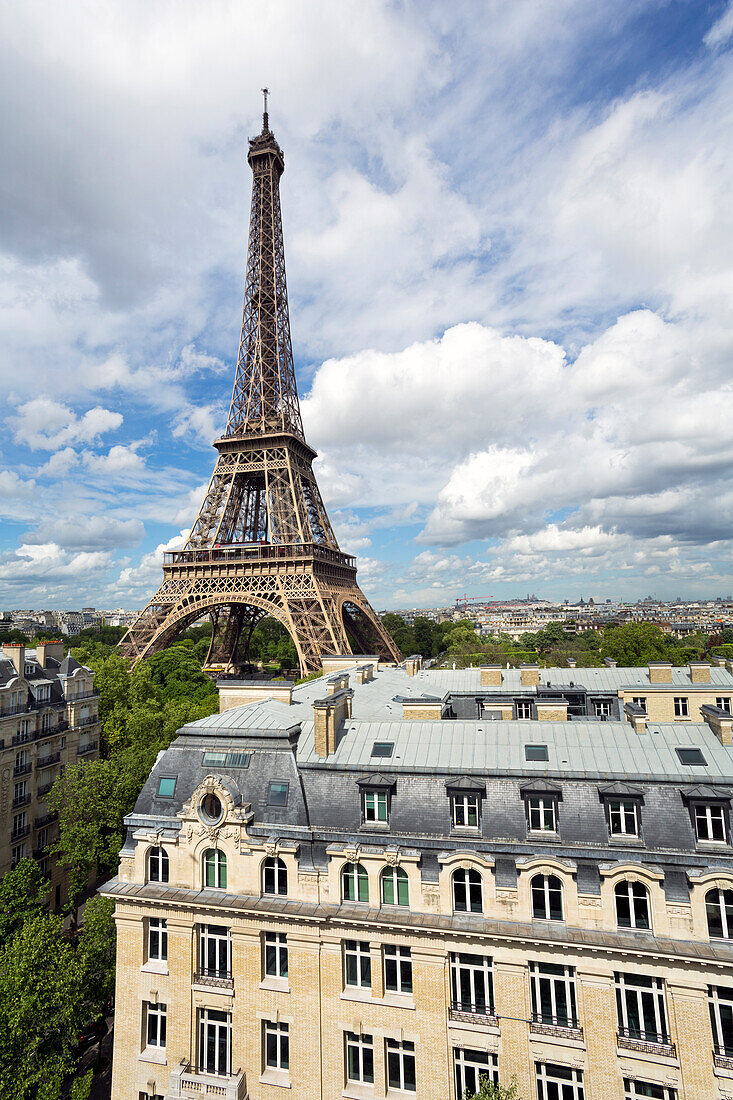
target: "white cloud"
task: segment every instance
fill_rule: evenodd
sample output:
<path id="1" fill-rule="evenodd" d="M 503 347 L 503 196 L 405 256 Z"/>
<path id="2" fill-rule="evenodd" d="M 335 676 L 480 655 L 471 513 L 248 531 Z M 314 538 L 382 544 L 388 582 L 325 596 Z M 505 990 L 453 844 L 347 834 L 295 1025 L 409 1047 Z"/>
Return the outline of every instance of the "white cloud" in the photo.
<path id="1" fill-rule="evenodd" d="M 100 407 L 89 409 L 79 418 L 69 407 L 42 395 L 20 406 L 15 414 L 9 418 L 16 442 L 24 443 L 32 449 L 55 451 L 73 442 L 95 442 L 102 434 L 118 429 L 123 421 L 122 415 Z"/>
<path id="2" fill-rule="evenodd" d="M 114 516 L 77 516 L 73 518 L 45 519 L 33 530 L 26 533 L 26 544 L 52 544 L 64 550 L 76 549 L 95 550 L 113 550 L 125 546 L 138 544 L 144 536 L 144 526 L 139 519 L 119 519 Z"/>
<path id="3" fill-rule="evenodd" d="M 137 565 L 124 568 L 117 579 L 108 586 L 109 596 L 118 599 L 126 599 L 135 603 L 146 602 L 152 596 L 163 580 L 163 554 L 167 551 L 181 549 L 191 530 L 184 529 L 167 541 L 158 545 L 154 550 L 145 554 Z"/>
<path id="4" fill-rule="evenodd" d="M 717 49 L 724 45 L 730 38 L 733 34 L 733 0 L 729 0 L 729 3 L 725 11 L 711 27 L 704 37 L 704 41 L 707 46 L 712 49 Z"/>

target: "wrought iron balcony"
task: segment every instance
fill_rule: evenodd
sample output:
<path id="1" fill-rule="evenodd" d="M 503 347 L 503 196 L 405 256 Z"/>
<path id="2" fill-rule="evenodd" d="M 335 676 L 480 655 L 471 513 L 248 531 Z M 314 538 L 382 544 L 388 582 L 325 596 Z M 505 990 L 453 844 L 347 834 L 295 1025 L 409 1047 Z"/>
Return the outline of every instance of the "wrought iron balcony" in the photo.
<path id="1" fill-rule="evenodd" d="M 728 1047 L 715 1043 L 714 1045 L 713 1058 L 715 1067 L 729 1070 L 733 1070 L 733 1047 Z"/>
<path id="2" fill-rule="evenodd" d="M 84 745 L 80 744 L 77 749 L 77 755 L 83 755 L 88 754 L 96 750 L 98 747 L 99 741 L 92 741 L 94 742 L 89 742 Z"/>
<path id="3" fill-rule="evenodd" d="M 99 698 L 99 692 L 96 688 L 82 693 L 67 696 L 66 703 L 74 703 L 91 698 Z"/>
<path id="4" fill-rule="evenodd" d="M 51 789 L 53 785 L 53 781 L 41 785 L 37 789 L 37 795 L 39 799 L 43 798 Z"/>
<path id="5" fill-rule="evenodd" d="M 38 735 L 36 731 L 30 731 L 23 733 L 18 733 L 13 736 L 11 740 L 11 745 L 15 746 L 25 744 L 29 744 L 35 742 L 37 739 Z"/>
<path id="6" fill-rule="evenodd" d="M 482 1023 L 487 1026 L 497 1026 L 498 1022 L 495 1013 L 494 1005 L 484 1001 L 475 1002 L 457 1001 L 451 1001 L 449 1018 L 458 1022 L 465 1022 Z"/>
<path id="7" fill-rule="evenodd" d="M 32 762 L 28 762 L 24 764 L 15 764 L 13 772 L 14 777 L 22 776 L 28 774 L 32 771 Z"/>
<path id="8" fill-rule="evenodd" d="M 550 1014 L 534 1013 L 530 1022 L 530 1032 L 553 1037 L 583 1039 L 583 1030 L 576 1019 L 568 1016 L 554 1016 Z"/>
<path id="9" fill-rule="evenodd" d="M 37 817 L 34 823 L 34 829 L 40 829 L 56 821 L 58 817 L 58 813 L 54 811 L 51 811 L 39 817 Z"/>
<path id="10" fill-rule="evenodd" d="M 96 724 L 98 724 L 100 720 L 98 715 L 94 715 L 96 716 L 82 718 L 75 721 L 73 725 L 77 728 L 84 727 Z"/>
<path id="11" fill-rule="evenodd" d="M 28 702 L 10 707 L 4 708 L 0 712 L 0 719 L 20 714 L 26 713 L 34 709 L 34 703 L 32 700 Z"/>
<path id="12" fill-rule="evenodd" d="M 30 834 L 30 825 L 26 825 L 19 829 L 14 829 L 11 833 L 11 842 L 14 843 L 26 837 Z"/>
<path id="13" fill-rule="evenodd" d="M 194 1067 L 189 1063 L 183 1062 L 171 1070 L 168 1091 L 166 1095 L 167 1100 L 241 1100 L 247 1100 L 246 1075 L 240 1070 L 228 1075 L 214 1075 Z"/>
<path id="14" fill-rule="evenodd" d="M 669 1036 L 663 1033 L 645 1032 L 637 1029 L 619 1028 L 617 1035 L 618 1047 L 626 1049 L 656 1055 L 676 1057 L 676 1048 Z"/>
<path id="15" fill-rule="evenodd" d="M 12 806 L 13 810 L 21 808 L 29 804 L 31 800 L 31 794 L 27 794 L 13 799 Z"/>
<path id="16" fill-rule="evenodd" d="M 39 770 L 54 765 L 60 761 L 60 752 L 56 752 L 41 758 L 36 761 L 36 768 Z"/>
<path id="17" fill-rule="evenodd" d="M 195 971 L 194 978 L 194 984 L 206 985 L 213 988 L 228 989 L 233 989 L 233 979 L 231 971 L 221 969 L 203 968 L 199 968 Z"/>

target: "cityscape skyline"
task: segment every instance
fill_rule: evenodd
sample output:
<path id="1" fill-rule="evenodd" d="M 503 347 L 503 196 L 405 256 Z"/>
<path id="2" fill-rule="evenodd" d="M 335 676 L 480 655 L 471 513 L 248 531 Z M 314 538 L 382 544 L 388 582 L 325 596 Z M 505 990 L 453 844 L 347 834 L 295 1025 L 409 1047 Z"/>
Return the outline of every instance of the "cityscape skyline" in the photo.
<path id="1" fill-rule="evenodd" d="M 321 456 L 315 469 L 342 548 L 358 555 L 359 582 L 378 608 L 446 605 L 463 589 L 506 599 L 539 588 L 550 598 L 601 590 L 622 598 L 708 595 L 731 588 L 730 451 L 730 180 L 731 7 L 724 4 L 619 4 L 613 18 L 570 1 L 471 19 L 471 9 L 351 7 L 341 61 L 318 47 L 321 21 L 337 14 L 327 3 L 314 15 L 264 13 L 247 31 L 257 63 L 245 74 L 236 65 L 237 15 L 216 7 L 207 25 L 148 12 L 149 51 L 132 66 L 127 25 L 114 5 L 101 21 L 43 15 L 47 51 L 36 54 L 41 9 L 4 11 L 4 123 L 9 195 L 0 235 L 6 287 L 0 372 L 7 396 L 0 473 L 0 606 L 70 607 L 79 601 L 140 608 L 159 579 L 161 551 L 179 544 L 203 491 L 229 395 L 247 228 L 246 137 L 258 130 L 255 90 L 277 71 L 284 75 L 269 104 L 288 159 L 283 198 L 297 371 L 307 435 Z M 154 47 L 158 33 L 175 63 L 161 68 Z M 48 170 L 39 178 L 30 163 L 43 154 Z M 35 109 L 22 112 L 31 79 Z"/>

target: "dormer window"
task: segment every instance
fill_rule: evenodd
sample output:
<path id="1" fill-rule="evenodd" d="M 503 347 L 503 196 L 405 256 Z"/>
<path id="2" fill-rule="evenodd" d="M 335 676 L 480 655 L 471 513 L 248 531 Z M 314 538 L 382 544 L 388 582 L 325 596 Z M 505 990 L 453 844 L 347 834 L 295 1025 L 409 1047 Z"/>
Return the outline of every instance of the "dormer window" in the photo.
<path id="1" fill-rule="evenodd" d="M 624 782 L 599 788 L 599 796 L 604 806 L 609 834 L 612 839 L 623 840 L 637 840 L 641 838 L 641 807 L 643 803 L 643 793 L 641 789 Z"/>
<path id="2" fill-rule="evenodd" d="M 461 792 L 454 792 L 451 797 L 452 821 L 453 828 L 465 828 L 478 829 L 480 821 L 480 797 L 477 793 Z"/>
<path id="3" fill-rule="evenodd" d="M 558 807 L 562 796 L 561 789 L 554 784 L 543 780 L 533 780 L 521 788 L 521 795 L 524 800 L 528 833 L 558 834 Z"/>
<path id="4" fill-rule="evenodd" d="M 722 804 L 710 804 L 698 803 L 693 805 L 693 821 L 697 841 L 712 842 L 725 844 L 728 838 L 727 819 L 727 812 Z"/>
<path id="5" fill-rule="evenodd" d="M 388 791 L 385 789 L 378 790 L 368 789 L 363 791 L 362 797 L 363 801 L 362 810 L 364 823 L 388 823 Z"/>

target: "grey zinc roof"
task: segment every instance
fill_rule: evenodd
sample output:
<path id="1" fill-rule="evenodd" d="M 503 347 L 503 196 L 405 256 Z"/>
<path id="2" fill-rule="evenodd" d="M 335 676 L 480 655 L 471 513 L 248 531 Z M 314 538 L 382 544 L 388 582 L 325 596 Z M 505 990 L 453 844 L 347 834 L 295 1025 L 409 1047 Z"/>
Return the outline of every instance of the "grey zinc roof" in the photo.
<path id="1" fill-rule="evenodd" d="M 616 692 L 619 688 L 639 686 L 656 690 L 691 685 L 689 669 L 685 666 L 671 668 L 671 684 L 650 684 L 647 667 L 587 668 L 539 668 L 540 685 L 546 685 L 548 679 L 555 687 L 567 687 L 572 683 L 577 687 L 584 687 L 592 691 Z M 499 693 L 503 692 L 520 693 L 527 688 L 521 682 L 521 670 L 517 668 L 502 669 L 502 686 L 482 686 L 480 668 L 460 670 L 456 669 L 424 670 L 411 681 L 417 691 L 460 692 Z M 724 668 L 714 666 L 710 668 L 711 685 L 733 689 L 733 676 Z M 694 687 L 704 687 L 701 683 Z"/>
<path id="2" fill-rule="evenodd" d="M 394 742 L 393 755 L 379 764 L 390 770 L 479 772 L 512 775 L 549 775 L 582 778 L 655 778 L 670 781 L 733 781 L 733 752 L 721 745 L 706 724 L 649 724 L 646 734 L 638 734 L 626 723 L 519 721 L 488 722 L 446 720 L 426 722 L 417 721 L 347 722 L 345 732 L 328 761 L 328 767 L 373 770 L 376 762 L 370 755 L 375 741 Z M 324 762 L 316 755 L 311 724 L 304 724 L 298 747 L 298 764 L 320 766 Z M 687 766 L 680 763 L 675 747 L 701 747 L 707 766 Z M 526 760 L 523 746 L 533 743 L 548 745 L 548 762 Z"/>

